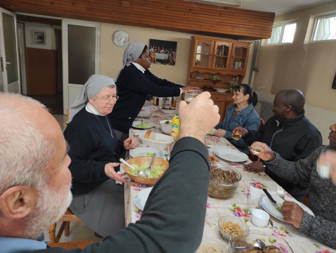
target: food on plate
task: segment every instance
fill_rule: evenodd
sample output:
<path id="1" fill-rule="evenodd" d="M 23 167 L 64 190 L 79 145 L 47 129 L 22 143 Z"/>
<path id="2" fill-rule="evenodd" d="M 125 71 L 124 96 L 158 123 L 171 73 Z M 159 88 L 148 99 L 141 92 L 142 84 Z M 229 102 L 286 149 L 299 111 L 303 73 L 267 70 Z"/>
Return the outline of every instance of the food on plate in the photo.
<path id="1" fill-rule="evenodd" d="M 196 252 L 197 253 L 225 253 L 225 250 L 219 244 L 212 242 L 204 242 L 206 243 L 202 243 Z"/>
<path id="2" fill-rule="evenodd" d="M 148 175 L 148 178 L 156 178 L 160 176 L 163 172 L 164 170 L 164 166 L 152 166 L 150 175 Z M 140 166 L 136 164 L 131 164 L 131 165 L 135 170 L 140 171 L 146 171 L 150 164 L 150 162 L 146 163 L 141 166 Z M 134 176 L 138 176 L 137 172 L 131 169 L 127 171 L 129 172 L 128 173 Z"/>
<path id="3" fill-rule="evenodd" d="M 215 169 L 211 169 L 210 176 L 210 178 L 218 182 L 227 183 L 232 183 L 238 181 L 238 175 L 232 171 L 227 170 L 223 170 L 219 168 L 213 168 Z"/>
<path id="4" fill-rule="evenodd" d="M 241 176 L 236 172 L 230 169 L 223 169 L 226 167 L 221 164 L 217 162 L 211 162 L 210 179 L 209 187 L 208 192 L 209 196 L 216 198 L 225 199 L 231 198 L 234 195 L 239 183 Z"/>
<path id="5" fill-rule="evenodd" d="M 269 245 L 271 246 L 266 246 L 263 250 L 254 248 L 239 250 L 235 252 L 244 253 L 282 253 L 282 251 L 280 249 L 273 245 Z M 248 242 L 238 240 L 232 245 L 235 247 L 240 247 L 253 246 L 252 244 L 246 243 Z"/>
<path id="6" fill-rule="evenodd" d="M 152 153 L 149 152 L 143 156 L 149 157 L 153 157 L 154 153 Z"/>
<path id="7" fill-rule="evenodd" d="M 219 162 L 219 160 L 212 156 L 209 156 L 210 163 L 211 162 Z"/>
<path id="8" fill-rule="evenodd" d="M 141 123 L 135 126 L 141 128 L 146 128 L 151 127 L 151 125 L 147 123 L 143 123 L 142 125 Z"/>
<path id="9" fill-rule="evenodd" d="M 154 140 L 156 140 L 156 135 L 154 131 L 150 130 L 148 130 L 144 136 L 145 139 Z"/>
<path id="10" fill-rule="evenodd" d="M 231 221 L 226 222 L 224 220 L 221 225 L 221 228 L 225 233 L 230 234 L 231 232 L 235 232 L 231 234 L 233 238 L 234 237 L 244 237 L 248 235 L 244 232 L 244 231 L 239 225 L 238 223 L 235 223 Z"/>
<path id="11" fill-rule="evenodd" d="M 277 207 L 276 206 L 276 210 L 281 213 L 283 212 Z M 282 204 L 278 203 L 280 204 L 278 204 L 280 208 L 284 205 Z"/>
<path id="12" fill-rule="evenodd" d="M 175 108 L 171 107 L 162 107 L 163 110 L 175 110 Z"/>

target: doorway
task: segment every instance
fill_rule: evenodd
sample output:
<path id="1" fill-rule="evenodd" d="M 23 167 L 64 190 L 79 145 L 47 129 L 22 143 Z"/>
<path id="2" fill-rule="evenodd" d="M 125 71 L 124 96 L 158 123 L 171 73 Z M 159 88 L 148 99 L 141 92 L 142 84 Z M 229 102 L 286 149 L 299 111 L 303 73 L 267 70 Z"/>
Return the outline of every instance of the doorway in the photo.
<path id="1" fill-rule="evenodd" d="M 18 27 L 18 34 L 20 57 L 22 88 L 22 93 L 39 101 L 45 105 L 49 109 L 52 114 L 63 114 L 63 90 L 62 55 L 62 21 L 57 19 L 51 19 L 31 16 L 17 15 Z"/>

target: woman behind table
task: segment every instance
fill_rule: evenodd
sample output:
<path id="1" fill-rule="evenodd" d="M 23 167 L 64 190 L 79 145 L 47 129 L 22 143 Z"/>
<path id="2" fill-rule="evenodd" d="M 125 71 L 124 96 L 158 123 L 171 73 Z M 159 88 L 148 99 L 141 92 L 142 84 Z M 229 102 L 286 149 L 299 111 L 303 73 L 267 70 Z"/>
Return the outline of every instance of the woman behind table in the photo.
<path id="1" fill-rule="evenodd" d="M 241 139 L 235 141 L 232 137 L 232 130 L 236 127 L 240 126 L 245 128 L 249 130 L 258 130 L 261 121 L 259 116 L 255 110 L 254 111 L 254 106 L 257 104 L 258 98 L 256 93 L 252 91 L 252 89 L 248 84 L 244 84 L 234 86 L 233 104 L 229 107 L 227 111 L 223 122 L 218 124 L 215 128 L 219 129 L 212 134 L 221 137 L 225 137 L 229 141 L 241 151 L 247 154 L 249 153 L 249 146 Z"/>
<path id="2" fill-rule="evenodd" d="M 116 86 L 112 78 L 102 75 L 92 75 L 81 90 L 75 101 L 70 108 L 70 113 L 64 135 L 70 147 L 69 155 L 72 161 L 69 167 L 73 177 L 72 186 L 73 200 L 70 206 L 71 211 L 83 221 L 88 226 L 97 233 L 102 236 L 117 232 L 125 227 L 124 210 L 124 195 L 123 186 L 115 183 L 117 181 L 126 182 L 122 175 L 117 174 L 119 167 L 119 155 L 126 150 L 135 148 L 135 140 L 131 138 L 126 139 L 123 143 L 117 139 L 114 131 L 111 127 L 112 123 L 107 115 L 111 113 L 118 97 L 116 94 Z"/>

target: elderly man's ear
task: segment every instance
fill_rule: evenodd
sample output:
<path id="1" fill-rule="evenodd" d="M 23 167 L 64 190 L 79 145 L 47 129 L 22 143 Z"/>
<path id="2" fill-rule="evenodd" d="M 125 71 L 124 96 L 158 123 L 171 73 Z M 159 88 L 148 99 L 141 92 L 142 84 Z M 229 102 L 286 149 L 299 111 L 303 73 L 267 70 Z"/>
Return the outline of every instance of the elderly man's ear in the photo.
<path id="1" fill-rule="evenodd" d="M 9 219 L 20 219 L 24 218 L 35 210 L 36 202 L 38 194 L 37 190 L 31 187 L 27 186 L 16 186 L 10 188 L 3 193 L 0 197 L 0 210 L 3 215 Z"/>

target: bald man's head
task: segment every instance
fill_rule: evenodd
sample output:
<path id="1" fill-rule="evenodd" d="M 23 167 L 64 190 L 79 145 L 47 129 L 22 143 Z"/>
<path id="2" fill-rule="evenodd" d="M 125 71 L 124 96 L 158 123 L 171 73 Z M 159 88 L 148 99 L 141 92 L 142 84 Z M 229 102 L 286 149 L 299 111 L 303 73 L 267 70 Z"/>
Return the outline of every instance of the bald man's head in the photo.
<path id="1" fill-rule="evenodd" d="M 303 111 L 303 110 L 305 103 L 305 97 L 303 93 L 299 90 L 295 89 L 286 89 L 278 92 L 275 99 L 275 103 L 282 106 L 283 110 L 278 112 L 278 113 L 282 115 L 282 117 L 286 117 L 283 115 L 290 113 L 290 114 L 294 114 L 294 116 L 296 116 L 300 115 Z M 289 107 L 290 105 L 290 109 L 288 109 Z"/>

